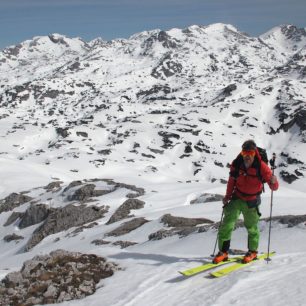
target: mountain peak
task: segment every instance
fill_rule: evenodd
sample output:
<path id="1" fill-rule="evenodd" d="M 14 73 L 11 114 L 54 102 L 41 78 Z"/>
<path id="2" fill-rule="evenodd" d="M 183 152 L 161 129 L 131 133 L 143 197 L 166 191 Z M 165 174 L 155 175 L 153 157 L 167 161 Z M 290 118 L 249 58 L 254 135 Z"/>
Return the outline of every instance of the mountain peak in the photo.
<path id="1" fill-rule="evenodd" d="M 304 28 L 297 28 L 296 26 L 292 25 L 285 25 L 281 27 L 281 31 L 286 38 L 293 41 L 298 42 L 306 41 L 306 32 Z"/>
<path id="2" fill-rule="evenodd" d="M 306 32 L 304 28 L 299 28 L 293 25 L 285 24 L 273 28 L 267 32 L 261 35 L 260 38 L 266 43 L 278 48 L 282 48 L 282 52 L 288 53 L 294 53 L 298 51 L 306 45 Z"/>
<path id="3" fill-rule="evenodd" d="M 219 31 L 230 30 L 235 32 L 239 32 L 234 26 L 230 24 L 218 23 L 213 23 L 215 24 L 208 25 L 206 28 L 212 31 Z"/>

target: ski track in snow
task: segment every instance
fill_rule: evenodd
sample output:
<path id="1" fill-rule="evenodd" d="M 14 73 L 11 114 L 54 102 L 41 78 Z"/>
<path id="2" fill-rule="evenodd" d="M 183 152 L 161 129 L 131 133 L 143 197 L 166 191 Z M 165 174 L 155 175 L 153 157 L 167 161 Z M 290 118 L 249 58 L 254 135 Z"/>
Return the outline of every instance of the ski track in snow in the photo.
<path id="1" fill-rule="evenodd" d="M 178 262 L 158 262 L 133 260 L 128 262 L 126 270 L 120 272 L 111 279 L 103 281 L 105 287 L 100 288 L 97 293 L 100 301 L 105 301 L 105 305 L 124 306 L 137 306 L 144 305 L 148 306 L 167 305 L 171 306 L 178 305 L 210 306 L 233 305 L 239 306 L 272 305 L 284 306 L 289 304 L 295 306 L 302 306 L 304 299 L 304 274 L 300 271 L 306 271 L 306 265 L 303 259 L 304 253 L 287 255 L 276 255 L 268 265 L 265 261 L 259 261 L 241 270 L 219 279 L 213 279 L 208 276 L 209 272 L 204 272 L 192 277 L 186 278 L 177 274 L 178 270 L 199 264 L 198 262 L 187 263 L 182 260 Z M 99 305 L 92 301 L 93 297 L 88 297 L 86 305 Z M 294 286 L 288 285 L 288 280 L 294 281 Z M 76 301 L 74 305 L 83 305 L 81 301 Z M 66 301 L 63 305 L 70 305 Z"/>
<path id="2" fill-rule="evenodd" d="M 215 306 L 232 305 L 241 306 L 245 305 L 250 306 L 261 305 L 266 306 L 275 305 L 284 306 L 289 304 L 295 306 L 299 306 L 303 305 L 305 297 L 304 290 L 304 274 L 300 271 L 306 271 L 306 264 L 303 258 L 304 254 L 298 254 L 294 255 L 285 255 L 275 256 L 271 262 L 267 264 L 265 261 L 258 261 L 249 266 L 222 278 L 213 279 L 208 276 L 210 272 L 204 272 L 192 277 L 186 278 L 182 276 L 175 276 L 175 271 L 180 269 L 181 264 L 174 263 L 147 271 L 145 277 L 131 286 L 128 293 L 124 292 L 120 294 L 119 301 L 114 303 L 115 306 L 136 306 L 145 305 L 149 306 L 160 305 L 195 305 Z M 288 285 L 288 280 L 294 282 L 294 286 Z M 274 288 L 280 288 L 277 295 Z"/>

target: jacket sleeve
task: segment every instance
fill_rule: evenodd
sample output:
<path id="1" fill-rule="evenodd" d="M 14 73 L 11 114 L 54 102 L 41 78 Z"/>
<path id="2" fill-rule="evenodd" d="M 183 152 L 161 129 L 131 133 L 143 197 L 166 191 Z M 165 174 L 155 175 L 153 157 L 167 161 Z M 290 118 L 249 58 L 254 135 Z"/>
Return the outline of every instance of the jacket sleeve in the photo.
<path id="1" fill-rule="evenodd" d="M 276 179 L 276 181 L 273 185 L 271 182 L 272 172 L 268 165 L 266 164 L 262 161 L 261 164 L 261 173 L 262 177 L 267 184 L 269 185 L 270 189 L 274 191 L 278 189 L 279 185 L 278 181 Z"/>
<path id="2" fill-rule="evenodd" d="M 234 177 L 230 175 L 227 183 L 227 187 L 226 192 L 225 199 L 229 201 L 231 199 L 235 186 L 235 179 Z M 233 166 L 231 166 L 231 171 L 233 170 Z"/>

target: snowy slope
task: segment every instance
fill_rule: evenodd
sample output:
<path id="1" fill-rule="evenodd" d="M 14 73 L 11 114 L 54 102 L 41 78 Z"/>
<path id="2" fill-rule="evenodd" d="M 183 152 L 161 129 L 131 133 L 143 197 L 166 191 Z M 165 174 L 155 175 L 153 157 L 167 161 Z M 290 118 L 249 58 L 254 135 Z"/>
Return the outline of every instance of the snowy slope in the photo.
<path id="1" fill-rule="evenodd" d="M 127 39 L 108 41 L 97 39 L 87 43 L 79 38 L 69 38 L 58 34 L 34 38 L 3 50 L 0 54 L 0 164 L 2 170 L 0 174 L 0 214 L 0 277 L 20 269 L 24 261 L 38 254 L 46 254 L 53 250 L 63 249 L 100 255 L 119 264 L 123 269 L 110 278 L 103 280 L 96 293 L 84 299 L 64 302 L 64 305 L 303 305 L 306 297 L 303 278 L 305 270 L 306 198 L 305 186 L 306 166 L 306 57 L 306 31 L 289 25 L 276 27 L 260 37 L 250 37 L 232 26 L 219 23 L 207 26 L 191 26 L 185 29 L 155 30 L 138 33 Z M 209 202 L 202 200 L 208 195 L 223 196 L 228 175 L 228 164 L 238 155 L 242 141 L 253 137 L 258 145 L 267 149 L 268 155 L 277 154 L 277 174 L 280 182 L 280 190 L 274 193 L 273 215 L 277 217 L 272 223 L 272 248 L 277 253 L 270 264 L 258 262 L 225 278 L 211 279 L 204 273 L 188 279 L 181 277 L 177 271 L 195 266 L 204 261 L 209 261 L 216 238 L 216 224 L 205 223 L 182 228 L 165 224 L 165 215 L 189 218 L 205 218 L 215 222 L 219 222 L 222 207 L 220 199 Z M 52 211 L 72 205 L 109 207 L 104 217 L 87 224 L 82 228 L 75 226 L 50 234 L 30 248 L 28 243 L 44 221 L 21 229 L 19 225 L 27 210 L 40 203 Z M 270 192 L 266 186 L 261 207 L 262 214 L 260 252 L 267 251 L 268 224 L 266 219 L 270 213 Z M 130 215 L 114 223 L 107 223 L 124 201 L 134 198 L 144 202 L 143 207 L 131 210 Z M 232 249 L 247 250 L 246 230 L 240 227 L 233 234 Z M 108 235 L 126 222 L 142 218 L 147 222 L 126 234 Z M 1 211 L 12 193 L 33 198 L 9 210 Z M 102 194 L 87 191 L 82 194 L 87 200 L 76 197 L 78 187 L 93 184 L 96 191 L 107 190 Z M 24 237 L 7 242 L 4 238 L 12 234 Z M 7 226 L 11 213 L 19 213 L 19 217 Z M 106 240 L 108 244 L 94 245 L 93 240 Z M 49 186 L 50 182 L 58 184 L 54 190 Z M 135 243 L 125 248 L 123 242 Z"/>

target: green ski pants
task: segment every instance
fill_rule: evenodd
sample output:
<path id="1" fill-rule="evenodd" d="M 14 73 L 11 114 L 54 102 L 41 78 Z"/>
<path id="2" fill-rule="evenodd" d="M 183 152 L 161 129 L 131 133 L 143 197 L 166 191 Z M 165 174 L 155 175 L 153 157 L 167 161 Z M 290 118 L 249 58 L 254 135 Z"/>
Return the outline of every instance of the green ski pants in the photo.
<path id="1" fill-rule="evenodd" d="M 240 199 L 236 199 L 231 201 L 225 206 L 224 211 L 224 216 L 223 221 L 220 227 L 218 235 L 218 240 L 219 250 L 225 252 L 229 250 L 231 235 L 240 214 L 242 213 L 244 218 L 244 224 L 247 230 L 248 234 L 248 249 L 253 251 L 257 251 L 259 242 L 259 232 L 258 225 L 259 217 L 258 212 L 256 208 L 249 208 L 246 201 Z"/>

